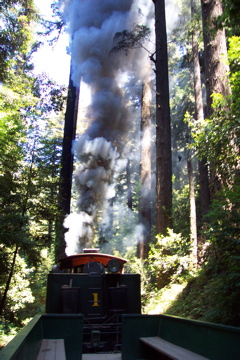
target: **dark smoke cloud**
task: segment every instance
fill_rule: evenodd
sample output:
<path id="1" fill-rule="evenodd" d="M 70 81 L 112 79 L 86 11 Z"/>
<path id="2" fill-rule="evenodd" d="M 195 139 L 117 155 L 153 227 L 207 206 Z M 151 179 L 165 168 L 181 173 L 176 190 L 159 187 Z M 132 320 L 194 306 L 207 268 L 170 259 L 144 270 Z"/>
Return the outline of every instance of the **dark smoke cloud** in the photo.
<path id="1" fill-rule="evenodd" d="M 75 154 L 81 164 L 75 175 L 76 183 L 79 194 L 78 206 L 79 212 L 68 217 L 65 222 L 65 227 L 70 228 L 66 238 L 68 254 L 81 251 L 83 246 L 91 246 L 94 238 L 94 228 L 101 219 L 105 217 L 104 224 L 108 223 L 107 217 L 109 206 L 109 200 L 115 196 L 114 188 L 117 177 L 127 163 L 122 157 L 123 152 L 126 141 L 126 135 L 129 131 L 133 122 L 132 115 L 127 99 L 123 95 L 123 90 L 121 86 L 123 74 L 131 70 L 133 61 L 122 52 L 108 56 L 113 44 L 112 40 L 115 34 L 127 28 L 130 29 L 139 20 L 140 8 L 145 9 L 149 7 L 149 1 L 121 0 L 71 0 L 62 2 L 71 40 L 72 70 L 72 79 L 75 85 L 79 86 L 80 80 L 85 82 L 91 87 L 92 101 L 87 113 L 91 122 L 85 134 L 79 138 L 74 147 Z M 139 74 L 144 72 L 139 55 L 137 63 L 141 64 Z M 75 223 L 77 230 L 73 230 L 71 223 Z"/>

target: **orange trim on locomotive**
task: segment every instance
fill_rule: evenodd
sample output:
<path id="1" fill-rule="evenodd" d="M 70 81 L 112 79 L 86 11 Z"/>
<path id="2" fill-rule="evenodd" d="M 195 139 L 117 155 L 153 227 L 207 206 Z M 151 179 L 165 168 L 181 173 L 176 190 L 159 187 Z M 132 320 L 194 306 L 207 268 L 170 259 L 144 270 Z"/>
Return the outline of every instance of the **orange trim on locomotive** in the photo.
<path id="1" fill-rule="evenodd" d="M 70 269 L 70 270 L 75 268 L 84 266 L 86 263 L 91 262 L 97 262 L 101 263 L 106 269 L 108 263 L 111 259 L 115 259 L 118 260 L 121 265 L 120 273 L 122 273 L 123 267 L 127 260 L 114 256 L 108 254 L 96 253 L 85 253 L 81 254 L 78 254 L 69 256 L 65 258 L 63 258 L 59 260 L 59 266 L 60 270 L 66 269 Z"/>

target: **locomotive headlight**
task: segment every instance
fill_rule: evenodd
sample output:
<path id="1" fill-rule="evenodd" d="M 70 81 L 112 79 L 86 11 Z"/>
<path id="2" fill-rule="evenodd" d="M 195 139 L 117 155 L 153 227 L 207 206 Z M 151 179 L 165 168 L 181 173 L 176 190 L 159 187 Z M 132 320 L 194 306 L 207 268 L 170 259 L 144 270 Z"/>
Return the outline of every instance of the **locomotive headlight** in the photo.
<path id="1" fill-rule="evenodd" d="M 113 259 L 109 260 L 109 261 L 107 265 L 107 267 L 110 272 L 115 273 L 119 271 L 121 267 L 121 266 L 120 262 L 116 259 Z"/>

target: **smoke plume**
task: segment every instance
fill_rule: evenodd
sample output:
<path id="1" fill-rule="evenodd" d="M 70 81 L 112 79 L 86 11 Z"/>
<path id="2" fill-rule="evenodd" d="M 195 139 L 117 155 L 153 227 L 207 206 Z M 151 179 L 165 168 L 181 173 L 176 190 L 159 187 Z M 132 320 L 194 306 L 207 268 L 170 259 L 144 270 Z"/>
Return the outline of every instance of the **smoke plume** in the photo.
<path id="1" fill-rule="evenodd" d="M 79 86 L 81 79 L 91 87 L 92 99 L 91 104 L 88 109 L 88 117 L 91 123 L 85 134 L 74 143 L 74 152 L 81 165 L 74 174 L 79 195 L 78 205 L 79 213 L 70 215 L 65 221 L 65 225 L 69 230 L 66 237 L 68 255 L 81 251 L 83 246 L 91 246 L 94 238 L 94 228 L 99 221 L 106 216 L 109 205 L 109 200 L 114 197 L 116 180 L 119 174 L 126 165 L 126 159 L 122 158 L 127 151 L 125 146 L 126 136 L 131 128 L 132 114 L 129 102 L 121 87 L 123 74 L 131 70 L 132 62 L 130 57 L 126 57 L 124 53 L 109 54 L 113 44 L 112 40 L 116 32 L 120 32 L 125 29 L 131 29 L 134 23 L 138 22 L 140 13 L 139 4 L 135 5 L 133 0 L 70 0 L 64 2 L 64 13 L 71 39 L 72 71 L 72 79 L 75 85 Z M 146 0 L 142 2 L 144 10 L 147 6 Z M 75 230 L 70 224 L 75 223 Z M 144 67 L 141 65 L 141 74 Z M 146 59 L 149 54 L 145 54 Z"/>

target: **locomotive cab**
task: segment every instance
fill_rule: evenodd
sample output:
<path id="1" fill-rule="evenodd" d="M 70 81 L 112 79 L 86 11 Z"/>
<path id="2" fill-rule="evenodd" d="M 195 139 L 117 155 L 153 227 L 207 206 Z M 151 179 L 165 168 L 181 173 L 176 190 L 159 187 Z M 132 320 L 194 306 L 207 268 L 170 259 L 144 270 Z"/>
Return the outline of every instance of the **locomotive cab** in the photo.
<path id="1" fill-rule="evenodd" d="M 96 342 L 91 340 L 93 333 L 98 334 L 104 341 L 97 341 L 103 349 L 112 351 L 119 345 L 121 329 L 121 317 L 122 313 L 141 314 L 140 287 L 140 278 L 139 274 L 124 274 L 124 267 L 127 261 L 121 258 L 106 254 L 99 253 L 97 249 L 85 249 L 82 254 L 73 255 L 59 260 L 58 270 L 53 270 L 48 276 L 46 311 L 48 313 L 78 314 L 80 313 L 84 315 L 84 352 L 96 351 Z"/>

